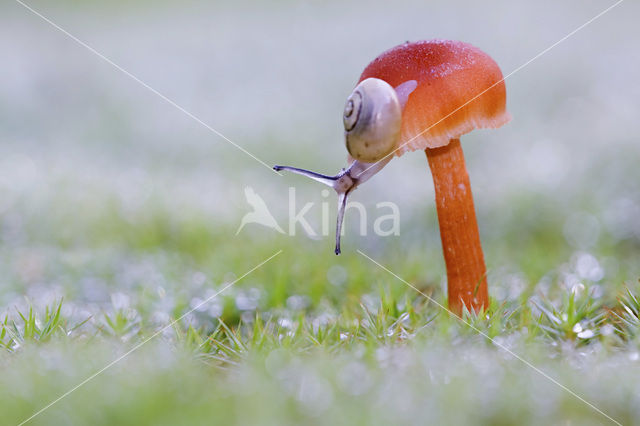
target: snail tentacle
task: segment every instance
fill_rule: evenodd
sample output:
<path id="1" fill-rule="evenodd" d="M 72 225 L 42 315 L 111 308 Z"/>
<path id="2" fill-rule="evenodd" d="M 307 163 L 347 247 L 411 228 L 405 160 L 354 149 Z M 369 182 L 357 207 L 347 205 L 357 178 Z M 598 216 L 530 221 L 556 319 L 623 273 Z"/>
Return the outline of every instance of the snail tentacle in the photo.
<path id="1" fill-rule="evenodd" d="M 337 256 L 341 253 L 340 243 L 341 241 L 341 233 L 344 215 L 344 211 L 345 212 L 348 193 L 342 193 L 344 194 L 339 194 L 338 199 L 338 204 L 337 219 L 335 241 L 335 249 L 334 251 Z"/>
<path id="2" fill-rule="evenodd" d="M 277 165 L 272 168 L 276 171 L 288 171 L 297 174 L 305 176 L 331 187 L 334 187 L 334 182 L 342 175 L 330 176 L 299 168 L 290 166 L 279 166 Z"/>
<path id="3" fill-rule="evenodd" d="M 352 191 L 356 189 L 359 185 L 368 180 L 382 169 L 391 159 L 391 155 L 381 161 L 374 163 L 366 163 L 356 160 L 352 162 L 350 166 L 334 176 L 330 176 L 295 167 L 285 166 L 274 166 L 275 171 L 289 171 L 307 177 L 331 187 L 335 190 L 338 196 L 338 205 L 336 231 L 336 240 L 335 251 L 336 255 L 340 254 L 340 247 L 341 231 L 348 197 Z"/>

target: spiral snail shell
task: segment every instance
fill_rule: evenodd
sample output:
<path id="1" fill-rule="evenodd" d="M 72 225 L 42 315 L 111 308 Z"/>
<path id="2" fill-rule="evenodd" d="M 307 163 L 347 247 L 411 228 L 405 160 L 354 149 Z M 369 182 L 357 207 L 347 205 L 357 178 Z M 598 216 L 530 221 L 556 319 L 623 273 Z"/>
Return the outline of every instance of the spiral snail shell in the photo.
<path id="1" fill-rule="evenodd" d="M 402 108 L 397 94 L 393 87 L 383 80 L 375 78 L 368 78 L 359 83 L 347 99 L 344 110 L 343 117 L 346 147 L 350 155 L 355 159 L 363 162 L 372 163 L 380 160 L 393 151 L 397 144 L 400 136 L 402 117 Z"/>

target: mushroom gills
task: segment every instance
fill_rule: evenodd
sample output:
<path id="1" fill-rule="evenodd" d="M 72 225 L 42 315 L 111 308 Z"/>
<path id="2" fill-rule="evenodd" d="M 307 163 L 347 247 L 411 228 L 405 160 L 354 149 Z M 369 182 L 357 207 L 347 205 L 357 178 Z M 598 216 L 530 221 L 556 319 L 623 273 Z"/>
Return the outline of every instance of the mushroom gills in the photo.
<path id="1" fill-rule="evenodd" d="M 354 189 L 377 173 L 391 160 L 392 156 L 390 156 L 374 163 L 365 163 L 357 160 L 353 161 L 347 169 L 342 169 L 339 173 L 334 176 L 330 176 L 295 167 L 287 166 L 273 166 L 274 170 L 279 171 L 286 171 L 305 176 L 330 187 L 334 189 L 338 196 L 338 204 L 335 243 L 335 254 L 339 255 L 341 252 L 340 244 L 341 232 L 348 196 Z"/>

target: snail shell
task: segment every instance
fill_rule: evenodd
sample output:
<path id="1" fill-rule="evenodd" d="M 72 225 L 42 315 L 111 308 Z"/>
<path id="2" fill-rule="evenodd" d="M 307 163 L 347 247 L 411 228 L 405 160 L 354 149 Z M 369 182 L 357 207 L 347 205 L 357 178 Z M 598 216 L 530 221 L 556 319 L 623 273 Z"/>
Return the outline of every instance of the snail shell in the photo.
<path id="1" fill-rule="evenodd" d="M 353 158 L 362 162 L 371 163 L 376 162 L 382 159 L 396 148 L 400 136 L 402 116 L 402 108 L 396 92 L 393 87 L 383 80 L 375 78 L 368 78 L 358 84 L 346 101 L 343 118 L 346 146 L 349 153 Z"/>

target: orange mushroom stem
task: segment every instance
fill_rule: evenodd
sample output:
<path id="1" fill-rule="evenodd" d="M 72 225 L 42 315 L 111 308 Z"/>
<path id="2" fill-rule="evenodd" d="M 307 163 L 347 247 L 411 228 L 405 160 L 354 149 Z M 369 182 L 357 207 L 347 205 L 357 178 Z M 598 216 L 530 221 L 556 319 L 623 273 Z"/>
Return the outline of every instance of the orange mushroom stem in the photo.
<path id="1" fill-rule="evenodd" d="M 447 271 L 449 308 L 458 315 L 462 313 L 463 307 L 472 308 L 476 311 L 489 306 L 486 270 L 476 217 L 469 177 L 467 172 L 463 153 L 459 139 L 452 139 L 448 145 L 437 148 L 429 148 L 425 150 L 432 174 L 435 190 L 435 197 L 443 251 Z"/>

